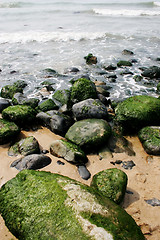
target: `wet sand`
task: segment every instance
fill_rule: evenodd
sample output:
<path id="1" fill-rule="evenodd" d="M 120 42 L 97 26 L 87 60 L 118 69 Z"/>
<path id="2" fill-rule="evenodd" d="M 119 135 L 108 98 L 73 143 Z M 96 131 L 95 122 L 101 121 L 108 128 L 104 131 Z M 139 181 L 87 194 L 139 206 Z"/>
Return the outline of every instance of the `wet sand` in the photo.
<path id="1" fill-rule="evenodd" d="M 53 173 L 58 173 L 64 175 L 88 185 L 90 185 L 93 175 L 102 170 L 116 167 L 122 170 L 127 174 L 128 178 L 127 192 L 122 206 L 135 220 L 138 225 L 139 225 L 147 240 L 160 240 L 160 206 L 156 206 L 154 207 L 146 203 L 145 200 L 155 198 L 160 199 L 160 156 L 151 156 L 146 153 L 145 152 L 138 138 L 136 137 L 126 137 L 132 143 L 134 151 L 136 152 L 136 156 L 129 156 L 124 153 L 114 153 L 112 158 L 111 156 L 106 159 L 100 160 L 97 155 L 88 155 L 89 162 L 87 163 L 87 167 L 91 174 L 91 178 L 87 181 L 82 179 L 78 174 L 76 166 L 72 165 L 64 160 L 53 156 L 48 153 L 47 155 L 51 157 L 52 163 L 46 167 L 40 170 L 49 171 Z M 10 168 L 10 164 L 16 159 L 20 158 L 20 156 L 14 157 L 9 157 L 7 153 L 9 145 L 0 146 L 0 187 L 7 181 L 15 176 L 19 172 L 14 168 Z M 49 150 L 50 144 L 56 139 L 60 139 L 60 136 L 56 135 L 46 128 L 42 128 L 37 131 L 33 132 L 28 132 L 22 131 L 21 137 L 34 136 L 38 141 L 42 149 L 46 149 Z M 2 217 L 0 217 L 0 239 L 5 240 L 15 240 L 16 238 L 9 232 L 4 223 Z M 131 170 L 127 170 L 123 168 L 121 164 L 119 166 L 118 164 L 114 165 L 110 163 L 117 160 L 127 161 L 131 160 L 136 164 Z M 60 160 L 66 164 L 64 165 L 58 165 L 56 160 Z"/>

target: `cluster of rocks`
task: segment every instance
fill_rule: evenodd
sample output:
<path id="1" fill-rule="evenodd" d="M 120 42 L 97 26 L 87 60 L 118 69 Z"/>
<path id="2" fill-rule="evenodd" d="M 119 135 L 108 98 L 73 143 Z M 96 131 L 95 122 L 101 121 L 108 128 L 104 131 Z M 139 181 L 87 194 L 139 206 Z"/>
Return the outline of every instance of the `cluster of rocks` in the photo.
<path id="1" fill-rule="evenodd" d="M 95 239 L 113 239 L 115 235 L 120 239 L 145 239 L 133 220 L 117 204 L 122 202 L 126 190 L 127 182 L 127 177 L 125 173 L 117 169 L 111 169 L 105 170 L 93 176 L 91 187 L 89 188 L 68 178 L 63 177 L 59 175 L 42 172 L 30 171 L 24 169 L 39 169 L 51 163 L 51 159 L 44 154 L 35 138 L 31 137 L 17 141 L 21 129 L 35 127 L 42 125 L 48 128 L 53 132 L 62 136 L 62 139 L 52 142 L 49 149 L 51 154 L 57 157 L 62 158 L 76 166 L 81 177 L 86 180 L 92 176 L 85 166 L 88 160 L 86 155 L 91 152 L 99 154 L 101 160 L 113 152 L 125 152 L 129 155 L 135 155 L 131 145 L 123 135 L 126 134 L 137 134 L 147 153 L 151 154 L 160 155 L 160 129 L 159 125 L 160 113 L 160 99 L 151 96 L 141 95 L 130 97 L 118 103 L 113 103 L 108 100 L 109 93 L 109 89 L 106 83 L 98 81 L 94 82 L 87 76 L 72 79 L 72 85 L 70 89 L 59 90 L 55 91 L 51 97 L 41 100 L 37 98 L 28 98 L 23 94 L 23 90 L 26 86 L 25 81 L 18 81 L 11 85 L 4 86 L 1 90 L 0 109 L 2 113 L 2 119 L 0 119 L 0 144 L 10 143 L 9 154 L 13 156 L 20 154 L 25 156 L 11 163 L 11 167 L 15 167 L 21 171 L 16 177 L 4 185 L 0 191 L 0 203 L 2 216 L 8 219 L 6 223 L 9 229 L 20 239 L 30 239 L 30 234 L 32 234 L 34 239 L 44 239 L 44 234 L 46 239 L 68 239 L 71 237 L 81 239 L 90 239 L 92 236 Z M 160 77 L 160 68 L 154 66 L 143 70 L 142 76 L 152 79 Z M 97 64 L 97 58 L 91 54 L 85 57 L 87 64 Z M 117 63 L 117 67 L 132 66 L 132 62 L 122 60 Z M 133 55 L 133 52 L 124 49 L 123 55 Z M 34 224 L 29 225 L 30 219 L 35 215 L 36 217 Z M 114 70 L 115 66 L 109 65 L 106 70 Z M 99 233 L 98 227 L 104 228 L 100 235 L 94 236 Z M 53 89 L 49 83 L 47 90 L 52 92 Z M 15 225 L 12 224 L 12 218 L 18 219 Z M 83 208 L 79 208 L 77 201 L 81 201 Z M 8 200 L 8 204 L 5 208 L 2 204 Z M 124 163 L 124 169 L 127 164 L 135 165 L 132 163 Z M 10 217 L 13 208 L 14 216 Z M 15 198 L 14 206 L 11 199 Z M 22 191 L 24 195 L 24 200 L 22 200 Z M 34 231 L 27 231 L 28 227 Z M 37 200 L 40 205 L 34 204 Z M 62 204 L 64 209 L 57 205 Z M 74 211 L 78 214 L 76 219 Z M 41 219 L 37 218 L 37 212 Z M 29 183 L 32 178 L 32 185 Z M 23 215 L 20 209 L 23 209 Z M 14 190 L 18 187 L 18 191 Z M 91 209 L 91 201 L 93 212 Z M 62 220 L 59 216 L 63 216 Z M 50 221 L 52 215 L 52 221 Z"/>

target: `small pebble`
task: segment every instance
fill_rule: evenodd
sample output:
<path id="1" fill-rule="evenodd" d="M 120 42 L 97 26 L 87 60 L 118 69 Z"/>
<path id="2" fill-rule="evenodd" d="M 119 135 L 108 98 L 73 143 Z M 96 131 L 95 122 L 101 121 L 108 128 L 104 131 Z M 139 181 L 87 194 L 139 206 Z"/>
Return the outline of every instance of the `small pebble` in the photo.
<path id="1" fill-rule="evenodd" d="M 87 166 L 78 166 L 78 172 L 82 179 L 87 180 L 91 177 L 91 175 L 87 168 L 85 167 Z"/>
<path id="2" fill-rule="evenodd" d="M 57 162 L 58 165 L 65 165 L 65 163 L 59 160 Z"/>
<path id="3" fill-rule="evenodd" d="M 126 161 L 122 162 L 123 165 L 121 166 L 125 169 L 132 169 L 135 165 L 135 164 L 132 160 L 130 161 Z"/>
<path id="4" fill-rule="evenodd" d="M 49 151 L 45 149 L 41 151 L 42 154 L 46 154 L 50 152 Z"/>
<path id="5" fill-rule="evenodd" d="M 126 193 L 129 194 L 134 194 L 132 191 L 126 190 Z"/>
<path id="6" fill-rule="evenodd" d="M 145 200 L 149 205 L 154 206 L 160 206 L 160 200 L 155 198 L 152 199 L 146 200 Z"/>
<path id="7" fill-rule="evenodd" d="M 121 160 L 117 160 L 116 159 L 115 164 L 121 164 L 123 162 Z"/>

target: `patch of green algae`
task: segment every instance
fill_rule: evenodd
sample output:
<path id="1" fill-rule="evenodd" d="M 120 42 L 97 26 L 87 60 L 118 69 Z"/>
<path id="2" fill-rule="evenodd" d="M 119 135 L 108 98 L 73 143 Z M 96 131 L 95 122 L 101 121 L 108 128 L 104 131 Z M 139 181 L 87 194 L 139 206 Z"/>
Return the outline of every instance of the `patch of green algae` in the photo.
<path id="1" fill-rule="evenodd" d="M 0 190 L 0 210 L 7 226 L 14 235 L 21 240 L 36 240 L 40 239 L 47 240 L 66 240 L 75 239 L 79 240 L 98 239 L 85 233 L 78 219 L 77 214 L 90 221 L 89 225 L 92 229 L 94 223 L 99 227 L 103 227 L 108 232 L 112 233 L 114 240 L 144 240 L 144 236 L 135 222 L 123 209 L 107 198 L 105 198 L 92 188 L 79 183 L 66 177 L 61 176 L 57 174 L 53 174 L 48 172 L 40 172 L 32 170 L 23 170 L 13 179 L 7 182 Z M 81 207 L 81 197 L 84 202 L 84 208 L 80 210 L 75 210 L 75 206 L 82 208 Z M 85 202 L 86 200 L 95 211 L 87 210 Z M 75 193 L 72 196 L 72 191 L 75 187 Z M 95 213 L 98 205 L 99 212 Z M 81 196 L 79 199 L 79 193 Z"/>

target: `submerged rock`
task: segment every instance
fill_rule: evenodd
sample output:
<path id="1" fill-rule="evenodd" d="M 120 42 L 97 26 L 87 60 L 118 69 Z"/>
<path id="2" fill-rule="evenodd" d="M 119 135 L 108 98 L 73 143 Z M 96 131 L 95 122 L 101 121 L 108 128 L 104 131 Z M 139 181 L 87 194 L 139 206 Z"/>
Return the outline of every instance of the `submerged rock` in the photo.
<path id="1" fill-rule="evenodd" d="M 76 145 L 70 142 L 60 139 L 62 140 L 56 140 L 51 144 L 50 149 L 51 154 L 57 157 L 61 157 L 65 159 L 67 161 L 77 165 L 81 164 L 85 164 L 88 160 L 84 152 Z"/>
<path id="2" fill-rule="evenodd" d="M 24 240 L 35 239 L 47 240 L 56 239 L 63 239 L 67 240 L 71 239 L 86 240 L 92 239 L 95 240 L 105 239 L 134 240 L 144 240 L 144 237 L 140 229 L 136 224 L 132 217 L 127 214 L 124 209 L 117 205 L 113 202 L 99 194 L 92 188 L 60 175 L 41 171 L 25 170 L 21 172 L 14 178 L 6 183 L 0 190 L 0 212 L 5 221 L 6 225 L 13 234 L 19 239 L 26 239 Z"/>
<path id="3" fill-rule="evenodd" d="M 160 100 L 156 98 L 149 96 L 143 95 L 139 95 L 137 96 L 131 97 L 118 104 L 116 108 L 115 107 L 115 112 L 117 121 L 121 124 L 124 130 L 128 132 L 133 132 L 138 130 L 148 125 L 157 125 L 159 124 L 160 114 Z"/>
<path id="4" fill-rule="evenodd" d="M 15 167 L 16 169 L 20 171 L 26 169 L 34 169 L 32 170 L 40 169 L 50 164 L 51 162 L 50 156 L 49 158 L 48 156 L 41 154 L 30 154 L 32 155 L 28 155 L 23 158 L 21 158 L 17 160 L 14 161 L 11 165 L 11 167 Z"/>
<path id="5" fill-rule="evenodd" d="M 155 78 L 160 78 L 160 67 L 156 66 L 152 66 L 148 68 L 143 71 L 142 76 L 152 79 Z"/>
<path id="6" fill-rule="evenodd" d="M 10 148 L 8 152 L 8 155 L 11 156 L 15 156 L 19 154 L 21 154 L 25 156 L 31 154 L 40 153 L 40 150 L 38 142 L 33 136 L 31 136 L 24 139 L 21 139 L 20 141 L 16 143 L 12 146 Z"/>
<path id="7" fill-rule="evenodd" d="M 88 54 L 88 55 L 83 58 L 85 59 L 87 64 L 91 65 L 92 64 L 96 64 L 97 62 L 97 57 L 95 56 L 91 53 Z"/>
<path id="8" fill-rule="evenodd" d="M 106 119 L 108 118 L 108 114 L 107 109 L 104 104 L 102 104 L 100 100 L 96 99 L 90 99 L 92 98 L 88 99 L 87 99 L 78 103 L 74 104 L 72 108 L 73 114 L 76 120 L 80 120 L 90 118 Z"/>
<path id="9" fill-rule="evenodd" d="M 127 183 L 128 179 L 126 174 L 122 171 L 116 168 L 111 168 L 113 169 L 107 169 L 100 172 L 94 175 L 92 181 L 91 186 L 95 188 L 95 189 L 99 191 L 106 197 L 118 204 L 119 204 L 123 201 L 127 185 Z"/>
<path id="10" fill-rule="evenodd" d="M 35 120 L 36 112 L 34 109 L 29 106 L 25 105 L 17 105 L 15 106 L 10 106 L 2 111 L 2 117 L 7 120 L 15 122 L 17 124 L 22 126 L 29 123 L 33 122 Z"/>
<path id="11" fill-rule="evenodd" d="M 134 53 L 132 51 L 125 49 L 122 51 L 123 56 L 124 55 L 133 55 Z"/>
<path id="12" fill-rule="evenodd" d="M 69 129 L 65 136 L 67 139 L 85 149 L 89 149 L 93 148 L 94 149 L 105 143 L 108 139 L 111 133 L 111 129 L 107 121 L 100 119 L 86 119 L 74 123 Z"/>
<path id="13" fill-rule="evenodd" d="M 160 127 L 158 126 L 148 126 L 150 127 L 146 127 L 140 130 L 138 134 L 139 138 L 142 143 L 143 146 L 145 150 L 148 154 L 156 155 L 160 155 Z"/>
<path id="14" fill-rule="evenodd" d="M 117 64 L 118 67 L 127 66 L 132 66 L 132 63 L 129 61 L 124 60 L 120 60 Z"/>
<path id="15" fill-rule="evenodd" d="M 76 80 L 73 85 L 71 89 L 71 101 L 74 103 L 76 103 L 90 98 L 97 99 L 97 93 L 95 85 L 92 81 L 85 78 L 81 78 L 77 80 Z"/>
<path id="16" fill-rule="evenodd" d="M 3 119 L 0 119 L 0 144 L 5 144 L 11 142 L 20 132 L 20 128 L 13 122 L 8 121 Z"/>

